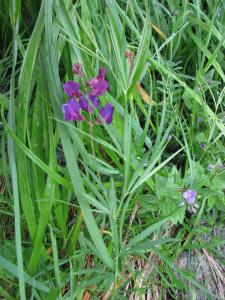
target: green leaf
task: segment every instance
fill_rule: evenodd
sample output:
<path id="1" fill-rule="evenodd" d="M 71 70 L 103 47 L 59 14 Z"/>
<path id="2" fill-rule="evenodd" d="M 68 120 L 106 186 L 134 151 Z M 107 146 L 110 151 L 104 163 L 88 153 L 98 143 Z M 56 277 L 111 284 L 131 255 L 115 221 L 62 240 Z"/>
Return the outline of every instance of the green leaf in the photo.
<path id="1" fill-rule="evenodd" d="M 19 268 L 8 260 L 7 261 L 4 257 L 0 256 L 0 267 L 6 270 L 14 276 L 18 278 L 19 276 L 23 275 L 26 283 L 32 287 L 46 293 L 50 290 L 47 286 L 31 277 L 28 274 L 24 273 L 25 274 L 18 273 Z"/>
<path id="2" fill-rule="evenodd" d="M 173 213 L 163 218 L 159 221 L 148 227 L 143 231 L 139 234 L 132 238 L 128 244 L 125 249 L 128 250 L 132 247 L 136 245 L 138 243 L 146 238 L 152 233 L 160 229 L 161 226 L 165 224 L 169 221 L 171 221 L 171 217 L 173 216 L 174 212 Z M 180 209 L 179 207 L 178 209 Z"/>
<path id="3" fill-rule="evenodd" d="M 144 172 L 134 185 L 131 190 L 130 193 L 131 193 L 136 190 L 136 189 L 150 178 L 156 173 L 171 160 L 183 150 L 183 148 L 181 148 L 167 159 L 163 162 L 158 165 L 158 166 L 154 168 L 154 166 L 157 162 L 162 153 L 162 149 L 160 152 L 154 159 L 150 165 Z"/>
<path id="4" fill-rule="evenodd" d="M 154 248 L 168 243 L 172 243 L 178 241 L 178 239 L 174 238 L 170 238 L 166 239 L 162 239 L 154 240 L 142 243 L 139 244 L 130 248 L 125 252 L 130 254 L 131 253 L 135 255 L 144 253 L 149 252 Z"/>
<path id="5" fill-rule="evenodd" d="M 147 15 L 144 26 L 143 30 L 139 44 L 138 50 L 135 58 L 134 63 L 131 74 L 130 75 L 128 85 L 128 97 L 132 92 L 132 91 L 136 86 L 136 85 L 141 78 L 142 73 L 143 74 L 147 60 L 147 57 L 149 52 L 149 48 L 151 36 L 151 29 L 149 17 L 149 16 L 148 12 Z"/>

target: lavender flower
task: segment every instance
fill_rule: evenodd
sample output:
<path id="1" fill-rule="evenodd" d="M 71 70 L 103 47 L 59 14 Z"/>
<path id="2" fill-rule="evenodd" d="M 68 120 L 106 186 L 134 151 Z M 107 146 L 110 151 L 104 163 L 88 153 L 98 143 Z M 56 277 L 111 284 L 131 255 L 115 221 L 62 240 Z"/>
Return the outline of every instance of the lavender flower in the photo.
<path id="1" fill-rule="evenodd" d="M 63 88 L 65 93 L 71 98 L 75 97 L 75 98 L 79 96 L 80 94 L 79 87 L 79 83 L 72 81 L 67 81 L 64 85 L 63 83 Z"/>
<path id="2" fill-rule="evenodd" d="M 94 96 L 90 94 L 89 93 L 88 97 L 92 103 L 95 107 L 98 107 L 99 104 L 99 100 L 97 96 Z"/>
<path id="3" fill-rule="evenodd" d="M 184 200 L 185 199 L 189 205 L 195 204 L 194 203 L 195 201 L 197 196 L 197 192 L 193 190 L 190 189 L 186 191 L 183 193 Z"/>
<path id="4" fill-rule="evenodd" d="M 200 143 L 200 148 L 203 149 L 206 147 L 205 143 Z"/>
<path id="5" fill-rule="evenodd" d="M 199 125 L 200 124 L 203 122 L 203 119 L 199 116 L 197 120 Z"/>
<path id="6" fill-rule="evenodd" d="M 113 105 L 111 103 L 107 103 L 100 111 L 100 114 L 107 124 L 111 124 L 112 122 L 113 115 L 114 109 Z M 101 123 L 101 121 L 97 120 L 98 123 Z"/>
<path id="7" fill-rule="evenodd" d="M 72 68 L 73 73 L 77 75 L 81 78 L 83 77 L 83 75 L 82 64 L 80 63 L 75 63 Z"/>
<path id="8" fill-rule="evenodd" d="M 64 119 L 68 121 L 81 121 L 85 119 L 80 113 L 80 106 L 78 102 L 77 102 L 73 99 L 69 99 L 69 101 L 65 104 L 62 105 L 62 110 L 64 114 Z"/>
<path id="9" fill-rule="evenodd" d="M 99 71 L 98 76 L 88 81 L 88 84 L 91 88 L 91 92 L 89 93 L 93 96 L 99 96 L 104 95 L 108 88 L 108 83 L 105 79 L 105 70 L 104 68 L 100 68 Z"/>

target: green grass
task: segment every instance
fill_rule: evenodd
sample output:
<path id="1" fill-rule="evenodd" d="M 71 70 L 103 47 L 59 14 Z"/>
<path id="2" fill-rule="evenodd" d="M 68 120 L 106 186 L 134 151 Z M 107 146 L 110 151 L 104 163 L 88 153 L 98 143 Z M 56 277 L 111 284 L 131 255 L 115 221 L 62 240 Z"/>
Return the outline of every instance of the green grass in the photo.
<path id="1" fill-rule="evenodd" d="M 222 0 L 187 1 L 158 0 L 100 1 L 95 0 L 69 1 L 60 0 L 24 1 L 13 0 L 0 5 L 1 44 L 0 74 L 1 140 L 0 173 L 0 294 L 3 299 L 134 299 L 141 299 L 145 295 L 152 299 L 223 299 L 223 287 L 225 196 L 225 77 L 224 73 L 225 21 L 225 6 Z M 82 62 L 85 81 L 94 77 L 100 67 L 104 67 L 109 85 L 108 93 L 100 97 L 101 105 L 111 101 L 115 108 L 112 125 L 94 126 L 92 133 L 86 123 L 64 122 L 61 105 L 67 101 L 61 86 L 66 80 L 78 80 L 71 70 L 74 62 Z M 198 194 L 196 211 L 191 213 L 186 206 L 179 205 L 183 199 L 182 192 L 189 188 L 196 190 Z M 209 269 L 204 269 L 202 278 L 198 266 L 202 259 Z M 132 62 L 124 55 L 127 49 L 133 53 Z M 187 264 L 183 266 L 184 257 L 187 257 Z"/>

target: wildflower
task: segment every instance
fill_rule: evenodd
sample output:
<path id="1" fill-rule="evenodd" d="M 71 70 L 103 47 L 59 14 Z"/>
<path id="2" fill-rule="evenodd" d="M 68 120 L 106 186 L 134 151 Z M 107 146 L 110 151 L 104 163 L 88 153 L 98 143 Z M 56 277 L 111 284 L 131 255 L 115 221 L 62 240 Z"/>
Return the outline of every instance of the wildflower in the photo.
<path id="1" fill-rule="evenodd" d="M 83 77 L 83 75 L 82 64 L 80 63 L 75 63 L 74 65 L 73 63 L 72 69 L 73 73 L 77 75 L 81 78 Z"/>
<path id="2" fill-rule="evenodd" d="M 94 106 L 90 105 L 86 97 L 82 95 L 82 96 L 79 97 L 79 102 L 80 106 L 83 110 L 88 112 L 91 113 L 92 113 L 94 109 L 92 106 L 97 107 L 99 104 L 99 100 L 97 96 L 94 96 L 89 94 L 88 97 L 91 102 L 92 102 L 93 105 Z"/>
<path id="3" fill-rule="evenodd" d="M 200 143 L 200 148 L 203 149 L 206 147 L 205 143 Z"/>
<path id="4" fill-rule="evenodd" d="M 93 96 L 99 96 L 104 95 L 108 88 L 108 83 L 105 79 L 105 70 L 104 68 L 100 68 L 99 71 L 98 76 L 88 81 L 88 84 L 91 88 L 91 92 L 89 93 Z"/>
<path id="5" fill-rule="evenodd" d="M 65 93 L 71 98 L 75 97 L 75 98 L 79 96 L 80 94 L 79 87 L 79 83 L 72 81 L 67 81 L 64 85 L 63 83 L 63 88 Z"/>
<path id="6" fill-rule="evenodd" d="M 203 122 L 203 119 L 200 117 L 199 116 L 197 120 L 199 125 L 200 124 Z"/>
<path id="7" fill-rule="evenodd" d="M 99 108 L 99 100 L 98 96 L 100 96 L 104 94 L 108 88 L 108 83 L 105 79 L 105 69 L 100 67 L 99 71 L 98 76 L 88 81 L 88 85 L 91 87 L 91 91 L 87 94 L 83 95 L 80 91 L 78 82 L 71 81 L 67 81 L 63 86 L 63 90 L 69 97 L 68 102 L 62 105 L 62 111 L 64 115 L 64 119 L 68 121 L 81 121 L 85 120 L 85 117 L 81 115 L 81 110 L 88 112 L 90 115 L 94 110 L 94 108 Z M 111 103 L 107 103 L 104 107 L 100 108 L 99 113 L 102 117 L 105 120 L 106 124 L 111 124 L 113 116 L 114 108 Z M 82 65 L 79 63 L 73 65 L 73 72 L 81 78 L 83 76 Z M 93 124 L 101 124 L 101 121 L 98 119 L 92 120 Z"/>
<path id="8" fill-rule="evenodd" d="M 197 192 L 193 190 L 190 189 L 188 190 L 184 192 L 183 191 L 183 196 L 185 200 L 186 200 L 189 205 L 195 204 L 194 203 L 195 201 L 197 196 Z"/>
<path id="9" fill-rule="evenodd" d="M 81 120 L 81 121 L 85 119 L 80 113 L 80 106 L 78 102 L 77 102 L 73 99 L 69 99 L 69 101 L 65 104 L 62 105 L 62 110 L 64 114 L 64 119 L 68 121 L 77 121 Z"/>
<path id="10" fill-rule="evenodd" d="M 114 109 L 113 105 L 111 103 L 107 103 L 100 111 L 100 114 L 107 124 L 111 124 L 112 122 L 112 120 Z M 102 123 L 98 120 L 97 121 L 98 123 Z"/>
<path id="11" fill-rule="evenodd" d="M 94 106 L 97 107 L 99 104 L 99 100 L 97 96 L 94 96 L 90 94 L 89 93 L 88 97 L 91 101 Z"/>

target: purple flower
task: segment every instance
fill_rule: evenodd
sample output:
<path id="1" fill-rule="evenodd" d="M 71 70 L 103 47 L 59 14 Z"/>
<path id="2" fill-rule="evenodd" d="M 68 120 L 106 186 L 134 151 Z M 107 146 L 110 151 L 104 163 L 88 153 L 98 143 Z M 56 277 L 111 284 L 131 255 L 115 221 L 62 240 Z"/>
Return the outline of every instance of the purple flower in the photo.
<path id="1" fill-rule="evenodd" d="M 89 93 L 93 96 L 100 96 L 104 94 L 107 91 L 108 87 L 108 83 L 105 79 L 105 72 L 106 72 L 104 68 L 100 68 L 99 71 L 98 76 L 88 81 L 88 84 L 91 88 L 91 92 Z"/>
<path id="2" fill-rule="evenodd" d="M 106 70 L 103 68 L 99 68 L 99 72 L 97 78 L 103 80 L 105 79 Z"/>
<path id="3" fill-rule="evenodd" d="M 200 148 L 203 149 L 206 147 L 205 143 L 200 143 Z"/>
<path id="4" fill-rule="evenodd" d="M 97 84 L 92 85 L 92 89 L 90 93 L 91 95 L 96 96 L 100 96 L 102 95 L 107 91 L 108 87 L 108 82 L 104 80 L 101 80 L 96 83 Z"/>
<path id="5" fill-rule="evenodd" d="M 80 95 L 79 87 L 79 83 L 72 81 L 67 81 L 63 86 L 64 91 L 70 98 L 77 97 Z"/>
<path id="6" fill-rule="evenodd" d="M 184 200 L 185 199 L 189 205 L 195 204 L 194 203 L 196 199 L 197 193 L 197 192 L 193 190 L 190 189 L 186 191 L 183 193 Z"/>
<path id="7" fill-rule="evenodd" d="M 82 64 L 80 63 L 76 63 L 74 64 L 73 65 L 72 70 L 74 74 L 78 75 L 81 79 L 83 76 Z"/>
<path id="8" fill-rule="evenodd" d="M 107 103 L 100 111 L 100 114 L 107 124 L 111 124 L 112 122 L 113 115 L 114 109 L 113 105 L 111 103 Z M 97 123 L 101 124 L 101 121 L 99 120 L 97 120 Z"/>
<path id="9" fill-rule="evenodd" d="M 199 116 L 197 120 L 199 125 L 200 124 L 203 122 L 203 119 L 200 117 Z"/>
<path id="10" fill-rule="evenodd" d="M 97 107 L 99 104 L 99 100 L 97 96 L 94 96 L 89 94 L 88 97 L 91 102 L 92 102 L 93 105 L 94 106 L 90 105 L 86 97 L 82 95 L 82 96 L 79 97 L 79 102 L 80 106 L 83 110 L 88 112 L 91 113 L 92 113 L 94 109 L 92 106 Z"/>
<path id="11" fill-rule="evenodd" d="M 80 92 L 80 87 L 78 82 L 72 81 L 68 81 L 63 85 L 63 89 L 69 98 L 68 102 L 62 105 L 62 111 L 64 115 L 64 119 L 68 121 L 74 121 L 85 120 L 85 116 L 81 115 L 81 110 L 88 112 L 90 114 L 94 111 L 95 107 L 99 107 L 99 100 L 98 96 L 103 95 L 107 90 L 109 85 L 107 80 L 105 80 L 105 74 L 106 72 L 104 68 L 99 68 L 98 76 L 95 77 L 89 80 L 87 83 L 91 90 L 88 94 L 84 95 Z M 99 113 L 106 123 L 111 125 L 113 116 L 114 108 L 111 103 L 107 103 L 104 107 L 100 107 Z M 81 78 L 83 77 L 83 71 L 81 63 L 75 63 L 72 67 L 73 73 L 77 75 Z M 95 121 L 90 118 L 90 122 L 94 122 L 98 124 L 102 124 L 102 119 L 100 120 L 97 118 Z"/>
<path id="12" fill-rule="evenodd" d="M 88 100 L 84 97 L 86 96 L 81 95 L 79 98 L 79 104 L 82 110 L 83 109 L 84 111 L 88 111 Z"/>
<path id="13" fill-rule="evenodd" d="M 88 97 L 94 106 L 97 107 L 99 104 L 99 100 L 97 96 L 94 96 L 90 94 L 89 93 Z"/>
<path id="14" fill-rule="evenodd" d="M 64 119 L 67 121 L 77 121 L 81 120 L 81 121 L 85 119 L 80 113 L 80 106 L 78 102 L 77 102 L 73 99 L 69 99 L 69 101 L 65 104 L 62 105 L 62 111 L 64 114 Z"/>

